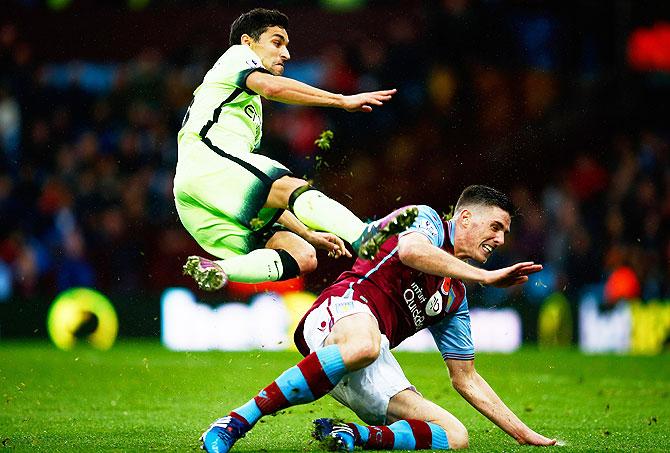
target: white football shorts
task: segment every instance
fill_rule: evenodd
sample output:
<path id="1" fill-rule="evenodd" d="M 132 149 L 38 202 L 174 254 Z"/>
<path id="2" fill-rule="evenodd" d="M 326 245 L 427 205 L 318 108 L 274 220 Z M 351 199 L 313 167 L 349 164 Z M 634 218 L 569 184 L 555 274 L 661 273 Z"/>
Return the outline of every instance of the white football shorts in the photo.
<path id="1" fill-rule="evenodd" d="M 336 400 L 353 410 L 361 420 L 370 425 L 386 425 L 388 404 L 391 398 L 400 392 L 407 389 L 416 391 L 404 374 L 399 364 L 390 351 L 389 342 L 386 336 L 382 334 L 380 354 L 376 361 L 362 369 L 346 374 L 339 383 L 330 393 Z M 303 334 L 311 353 L 321 349 L 333 326 L 338 320 L 353 314 L 364 313 L 374 316 L 366 304 L 349 298 L 337 297 L 330 297 L 308 315 L 305 321 Z"/>

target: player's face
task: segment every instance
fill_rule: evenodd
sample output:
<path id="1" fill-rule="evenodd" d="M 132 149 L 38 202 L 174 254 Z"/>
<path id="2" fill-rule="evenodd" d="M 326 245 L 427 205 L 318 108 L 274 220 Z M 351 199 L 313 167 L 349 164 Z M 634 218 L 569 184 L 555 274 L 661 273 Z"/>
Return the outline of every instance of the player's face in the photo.
<path id="1" fill-rule="evenodd" d="M 460 250 L 456 251 L 456 255 L 473 259 L 482 263 L 486 262 L 496 248 L 504 244 L 505 234 L 510 231 L 511 217 L 507 212 L 496 206 L 475 206 L 461 212 L 458 219 L 462 232 L 463 240 L 458 243 Z"/>
<path id="2" fill-rule="evenodd" d="M 271 26 L 259 37 L 258 41 L 250 40 L 250 46 L 261 59 L 263 66 L 274 75 L 282 75 L 284 71 L 284 63 L 290 59 L 290 55 L 287 46 L 289 42 L 287 32 L 283 28 L 276 26 Z"/>

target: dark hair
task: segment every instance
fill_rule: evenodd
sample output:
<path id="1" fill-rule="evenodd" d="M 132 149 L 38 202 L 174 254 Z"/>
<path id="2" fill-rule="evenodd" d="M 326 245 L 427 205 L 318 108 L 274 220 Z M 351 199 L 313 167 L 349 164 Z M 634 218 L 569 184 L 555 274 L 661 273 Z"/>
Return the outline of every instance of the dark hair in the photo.
<path id="1" fill-rule="evenodd" d="M 232 23 L 230 32 L 229 45 L 233 45 L 240 44 L 242 35 L 247 34 L 255 41 L 270 27 L 275 26 L 288 30 L 288 17 L 284 14 L 276 10 L 270 10 L 262 8 L 255 8 L 248 12 L 241 15 Z"/>
<path id="2" fill-rule="evenodd" d="M 490 206 L 496 206 L 505 211 L 511 216 L 515 215 L 516 210 L 510 198 L 505 194 L 493 188 L 483 185 L 471 185 L 464 189 L 457 202 L 455 209 L 455 213 L 467 206 L 479 205 Z"/>

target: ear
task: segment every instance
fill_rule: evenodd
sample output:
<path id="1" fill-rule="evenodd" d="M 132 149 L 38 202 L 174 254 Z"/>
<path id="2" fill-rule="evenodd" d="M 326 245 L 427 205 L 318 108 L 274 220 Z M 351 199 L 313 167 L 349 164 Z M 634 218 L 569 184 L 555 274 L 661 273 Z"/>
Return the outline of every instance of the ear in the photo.
<path id="1" fill-rule="evenodd" d="M 467 228 L 470 224 L 472 217 L 472 213 L 471 211 L 467 209 L 463 209 L 459 215 L 459 219 L 463 226 Z"/>
<path id="2" fill-rule="evenodd" d="M 250 46 L 253 39 L 247 34 L 243 34 L 241 37 L 241 44 L 244 45 Z"/>

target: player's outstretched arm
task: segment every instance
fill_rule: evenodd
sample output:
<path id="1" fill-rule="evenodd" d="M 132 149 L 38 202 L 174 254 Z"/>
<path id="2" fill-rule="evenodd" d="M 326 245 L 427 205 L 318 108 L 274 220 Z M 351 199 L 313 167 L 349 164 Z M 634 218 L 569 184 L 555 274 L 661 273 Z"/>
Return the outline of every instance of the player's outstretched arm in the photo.
<path id="1" fill-rule="evenodd" d="M 508 267 L 492 271 L 489 271 L 483 283 L 489 285 L 502 288 L 525 283 L 529 280 L 528 275 L 541 271 L 543 267 L 539 264 L 535 264 L 534 262 L 521 262 Z"/>
<path id="2" fill-rule="evenodd" d="M 558 440 L 548 438 L 534 431 L 521 421 L 505 404 L 484 379 L 479 375 L 475 369 L 473 360 L 465 361 L 448 359 L 447 363 L 453 386 L 459 393 L 466 400 L 476 409 L 516 440 L 520 444 L 539 446 L 548 446 L 555 445 Z"/>
<path id="3" fill-rule="evenodd" d="M 491 271 L 475 267 L 461 260 L 430 243 L 429 239 L 421 233 L 413 232 L 404 235 L 399 238 L 399 256 L 403 264 L 429 274 L 460 279 L 500 287 L 505 287 L 525 283 L 528 279 L 529 274 L 537 272 L 543 269 L 541 265 L 530 262 L 519 263 L 502 269 Z"/>
<path id="4" fill-rule="evenodd" d="M 383 90 L 356 94 L 350 96 L 332 93 L 286 77 L 272 75 L 264 72 L 257 71 L 250 74 L 246 81 L 247 87 L 256 93 L 269 100 L 290 104 L 310 106 L 341 108 L 350 112 L 370 112 L 374 106 L 380 106 L 391 99 L 396 90 Z"/>

